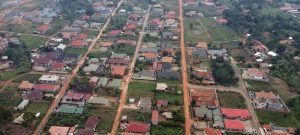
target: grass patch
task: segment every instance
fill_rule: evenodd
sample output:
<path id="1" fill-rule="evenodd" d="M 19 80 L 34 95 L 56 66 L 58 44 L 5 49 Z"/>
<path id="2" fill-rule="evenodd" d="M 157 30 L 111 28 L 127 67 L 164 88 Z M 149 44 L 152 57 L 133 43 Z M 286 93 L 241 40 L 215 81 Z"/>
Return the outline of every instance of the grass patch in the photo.
<path id="1" fill-rule="evenodd" d="M 17 72 L 18 71 L 12 70 L 10 71 L 1 71 L 0 74 L 0 81 L 4 81 L 15 77 L 18 75 Z"/>
<path id="2" fill-rule="evenodd" d="M 258 91 L 272 92 L 277 93 L 277 90 L 272 87 L 268 82 L 261 82 L 249 80 L 246 80 L 247 85 L 247 89 L 251 91 L 260 92 Z"/>
<path id="3" fill-rule="evenodd" d="M 156 88 L 156 84 L 155 82 L 145 81 L 134 81 L 130 82 L 130 83 L 128 87 L 128 97 L 131 98 L 149 97 L 152 97 L 150 98 L 154 99 L 154 92 L 153 92 Z"/>
<path id="4" fill-rule="evenodd" d="M 283 113 L 277 112 L 268 111 L 260 110 L 256 110 L 256 113 L 261 124 L 269 124 L 271 122 L 275 123 L 276 126 L 289 127 L 300 127 L 300 122 L 296 120 L 298 119 L 292 114 Z"/>
<path id="5" fill-rule="evenodd" d="M 70 54 L 76 54 L 83 55 L 87 50 L 87 48 L 74 48 L 68 47 L 65 51 L 65 53 Z"/>
<path id="6" fill-rule="evenodd" d="M 130 46 L 122 44 L 118 44 L 120 45 L 115 45 L 112 50 L 113 52 L 118 53 L 124 53 L 129 55 L 133 55 L 135 51 L 136 47 L 134 46 Z"/>
<path id="7" fill-rule="evenodd" d="M 152 126 L 151 129 L 151 135 L 184 135 L 184 132 L 183 128 L 173 127 L 168 127 L 157 125 L 159 126 Z"/>
<path id="8" fill-rule="evenodd" d="M 97 30 L 85 30 L 82 32 L 87 34 L 89 39 L 94 38 L 99 34 L 99 31 Z"/>
<path id="9" fill-rule="evenodd" d="M 13 82 L 17 82 L 28 81 L 32 83 L 36 82 L 42 75 L 43 74 L 27 74 L 20 76 L 13 80 Z"/>
<path id="10" fill-rule="evenodd" d="M 175 94 L 163 93 L 157 93 L 155 94 L 155 98 L 156 100 L 163 99 L 167 99 L 169 103 L 169 104 L 182 105 L 182 95 Z"/>
<path id="11" fill-rule="evenodd" d="M 236 35 L 232 29 L 224 25 L 221 25 L 217 24 L 213 18 L 204 18 L 206 19 L 201 19 L 201 21 L 206 28 L 207 32 L 209 33 L 211 37 L 214 41 L 219 42 L 226 41 L 239 40 L 238 36 Z"/>
<path id="12" fill-rule="evenodd" d="M 27 33 L 32 34 L 34 30 L 38 27 L 38 24 L 36 23 L 27 22 L 29 23 L 17 24 L 9 24 L 2 27 L 1 26 L 1 30 L 14 32 L 19 33 Z"/>
<path id="13" fill-rule="evenodd" d="M 42 101 L 43 102 L 35 101 L 31 101 L 27 108 L 26 108 L 25 112 L 34 113 L 39 113 L 37 112 L 44 113 L 47 111 L 47 110 L 50 104 L 50 102 L 46 102 Z"/>
<path id="14" fill-rule="evenodd" d="M 34 49 L 40 47 L 40 46 L 45 44 L 45 42 L 49 39 L 45 38 L 36 36 L 28 35 L 20 35 L 20 39 L 22 43 L 26 45 L 29 49 Z"/>
<path id="15" fill-rule="evenodd" d="M 3 99 L 5 98 L 0 98 L 0 106 L 2 107 L 6 107 L 11 108 L 15 107 L 19 104 L 20 104 L 22 100 L 20 99 L 11 98 L 7 99 L 8 98 Z"/>
<path id="16" fill-rule="evenodd" d="M 102 134 L 110 132 L 113 124 L 114 123 L 114 119 L 116 114 L 116 109 L 114 108 L 93 108 L 92 111 L 93 114 L 99 116 L 100 118 L 100 123 L 96 128 L 96 130 L 100 131 L 101 133 Z"/>
<path id="17" fill-rule="evenodd" d="M 45 34 L 49 36 L 51 36 L 56 33 L 64 27 L 67 23 L 65 19 L 59 19 L 57 18 L 53 20 L 50 25 L 51 27 Z"/>
<path id="18" fill-rule="evenodd" d="M 127 115 L 128 120 L 131 121 L 138 121 L 145 122 L 149 122 L 149 121 L 151 118 L 151 113 L 143 113 L 138 110 L 123 110 L 122 115 Z"/>
<path id="19" fill-rule="evenodd" d="M 185 33 L 184 37 L 185 35 L 185 43 L 195 42 L 204 41 L 208 42 L 210 41 L 208 36 L 206 32 L 198 21 L 199 20 L 186 18 L 184 22 Z M 192 28 L 191 26 L 192 24 Z"/>
<path id="20" fill-rule="evenodd" d="M 245 101 L 245 100 L 239 93 L 233 92 L 227 92 L 217 91 L 218 98 L 220 103 L 220 106 L 226 108 L 246 108 Z"/>
<path id="21" fill-rule="evenodd" d="M 175 79 L 159 78 L 157 78 L 157 83 L 161 83 L 172 84 L 180 84 L 183 82 L 181 80 Z"/>

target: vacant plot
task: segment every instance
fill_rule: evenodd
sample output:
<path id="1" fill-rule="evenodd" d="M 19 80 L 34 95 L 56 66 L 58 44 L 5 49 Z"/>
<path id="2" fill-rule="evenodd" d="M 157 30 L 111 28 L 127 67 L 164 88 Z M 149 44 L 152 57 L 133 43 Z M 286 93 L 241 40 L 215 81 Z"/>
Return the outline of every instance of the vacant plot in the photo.
<path id="1" fill-rule="evenodd" d="M 246 108 L 245 101 L 245 100 L 239 93 L 233 92 L 226 92 L 218 91 L 217 93 L 220 104 L 221 107 L 230 108 Z"/>
<path id="2" fill-rule="evenodd" d="M 148 122 L 151 118 L 151 113 L 143 113 L 137 110 L 123 110 L 122 115 L 127 115 L 129 121 L 135 121 Z"/>
<path id="3" fill-rule="evenodd" d="M 249 80 L 245 81 L 247 85 L 247 89 L 251 91 L 260 92 L 258 91 L 272 92 L 277 93 L 277 90 L 272 87 L 268 82 L 262 82 L 256 81 Z"/>
<path id="4" fill-rule="evenodd" d="M 1 71 L 0 74 L 0 81 L 5 81 L 12 78 L 17 76 L 17 72 L 14 70 L 10 70 L 12 71 Z"/>
<path id="5" fill-rule="evenodd" d="M 291 127 L 300 127 L 300 123 L 299 119 L 297 122 L 297 118 L 292 114 L 283 113 L 277 112 L 266 111 L 260 110 L 256 110 L 256 113 L 258 117 L 261 124 L 269 124 L 270 122 L 275 123 L 276 126 Z"/>
<path id="6" fill-rule="evenodd" d="M 87 34 L 89 39 L 95 38 L 99 33 L 101 31 L 95 30 L 85 30 L 82 32 Z"/>
<path id="7" fill-rule="evenodd" d="M 155 98 L 156 100 L 161 99 L 167 99 L 170 105 L 171 104 L 178 105 L 182 105 L 182 95 L 175 94 L 163 93 L 160 92 L 155 94 Z"/>
<path id="8" fill-rule="evenodd" d="M 39 24 L 28 22 L 24 22 L 21 24 L 9 24 L 5 26 L 1 27 L 1 30 L 5 31 L 9 31 L 19 33 L 27 33 L 32 34 L 34 30 L 35 30 L 38 25 Z"/>
<path id="9" fill-rule="evenodd" d="M 103 108 L 96 107 L 92 109 L 92 114 L 95 115 L 96 115 L 100 117 L 100 121 L 101 121 L 99 125 L 97 126 L 96 130 L 98 130 L 101 134 L 105 134 L 111 131 L 111 130 L 114 120 L 116 113 L 116 108 Z"/>
<path id="10" fill-rule="evenodd" d="M 32 83 L 36 82 L 42 75 L 43 74 L 25 74 L 21 76 L 20 76 L 13 80 L 13 82 L 17 82 L 28 81 Z"/>
<path id="11" fill-rule="evenodd" d="M 51 36 L 56 33 L 64 27 L 67 23 L 68 22 L 64 19 L 55 19 L 51 22 L 50 27 L 51 27 L 46 33 L 46 35 Z"/>
<path id="12" fill-rule="evenodd" d="M 118 53 L 124 53 L 129 55 L 133 55 L 135 51 L 136 47 L 134 46 L 130 46 L 122 44 L 120 44 L 115 46 L 114 46 L 112 50 L 113 52 Z"/>
<path id="13" fill-rule="evenodd" d="M 200 41 L 204 41 L 209 42 L 210 40 L 207 34 L 201 25 L 198 21 L 199 20 L 188 18 L 184 20 L 185 36 L 184 34 L 185 38 L 185 42 L 186 44 L 192 42 L 196 42 L 196 43 Z"/>
<path id="14" fill-rule="evenodd" d="M 159 125 L 157 126 L 152 126 L 151 129 L 151 134 L 154 135 L 184 135 L 184 131 L 183 128 L 175 127 L 168 127 Z"/>
<path id="15" fill-rule="evenodd" d="M 39 113 L 37 112 L 41 113 L 45 113 L 47 110 L 50 104 L 50 102 L 44 101 L 31 101 L 25 111 L 26 112 L 35 113 Z"/>
<path id="16" fill-rule="evenodd" d="M 45 42 L 49 39 L 45 38 L 31 35 L 21 35 L 20 38 L 21 42 L 25 45 L 30 49 L 34 49 L 39 47 L 45 45 Z"/>
<path id="17" fill-rule="evenodd" d="M 152 97 L 150 98 L 154 99 L 154 92 L 153 92 L 156 88 L 156 84 L 155 82 L 145 81 L 134 81 L 130 82 L 130 83 L 128 87 L 128 97 L 131 98 L 149 97 Z"/>
<path id="18" fill-rule="evenodd" d="M 213 18 L 205 18 L 200 20 L 203 24 L 213 41 L 217 42 L 232 41 L 239 40 L 239 39 L 232 29 L 224 25 L 221 25 L 217 24 Z"/>
<path id="19" fill-rule="evenodd" d="M 41 7 L 41 6 L 46 4 L 45 2 L 47 1 L 41 0 L 32 0 L 32 1 L 22 5 L 17 8 L 16 10 L 26 12 L 32 11 L 36 9 L 37 8 Z"/>
<path id="20" fill-rule="evenodd" d="M 70 54 L 76 54 L 83 55 L 87 50 L 87 48 L 74 48 L 68 47 L 65 51 L 65 53 Z"/>

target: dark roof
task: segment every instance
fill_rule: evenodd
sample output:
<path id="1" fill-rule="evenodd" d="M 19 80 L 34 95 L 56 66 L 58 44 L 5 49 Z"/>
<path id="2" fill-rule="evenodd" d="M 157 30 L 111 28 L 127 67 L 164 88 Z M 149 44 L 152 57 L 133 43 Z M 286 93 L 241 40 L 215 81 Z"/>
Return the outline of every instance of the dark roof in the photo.
<path id="1" fill-rule="evenodd" d="M 79 129 L 77 133 L 74 134 L 76 135 L 94 135 L 94 131 L 91 129 Z"/>
<path id="2" fill-rule="evenodd" d="M 73 59 L 77 59 L 81 56 L 78 54 L 74 54 L 64 53 L 62 54 L 58 57 L 58 60 Z"/>
<path id="3" fill-rule="evenodd" d="M 27 93 L 25 97 L 25 99 L 32 100 L 42 100 L 43 96 L 43 95 L 42 91 L 33 90 L 33 91 Z"/>
<path id="4" fill-rule="evenodd" d="M 90 116 L 87 120 L 85 124 L 85 128 L 88 129 L 88 128 L 92 129 L 96 128 L 96 127 L 98 124 L 100 120 L 99 119 L 97 116 Z"/>
<path id="5" fill-rule="evenodd" d="M 125 130 L 126 132 L 137 133 L 145 133 L 149 131 L 150 129 L 149 125 L 143 123 L 135 122 L 130 122 L 126 128 Z"/>
<path id="6" fill-rule="evenodd" d="M 87 94 L 92 93 L 92 88 L 88 85 L 72 85 L 71 84 L 70 89 L 73 89 L 71 90 L 75 92 Z"/>
<path id="7" fill-rule="evenodd" d="M 199 49 L 193 52 L 193 56 L 195 56 L 199 58 L 207 58 L 207 54 L 206 50 L 202 49 Z"/>
<path id="8" fill-rule="evenodd" d="M 173 78 L 178 79 L 180 77 L 180 73 L 175 71 L 157 71 L 156 75 L 157 75 L 158 78 Z"/>
<path id="9" fill-rule="evenodd" d="M 122 58 L 120 59 L 109 59 L 105 62 L 108 64 L 121 64 L 126 65 L 130 63 L 130 61 L 131 60 Z"/>
<path id="10" fill-rule="evenodd" d="M 172 66 L 172 64 L 170 63 L 162 63 L 162 69 L 165 70 L 171 70 Z"/>

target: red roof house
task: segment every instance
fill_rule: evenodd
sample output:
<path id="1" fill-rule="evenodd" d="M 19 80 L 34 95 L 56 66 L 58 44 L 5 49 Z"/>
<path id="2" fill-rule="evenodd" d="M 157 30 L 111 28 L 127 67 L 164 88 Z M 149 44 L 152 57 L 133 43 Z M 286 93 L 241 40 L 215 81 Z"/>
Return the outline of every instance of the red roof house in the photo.
<path id="1" fill-rule="evenodd" d="M 114 30 L 110 31 L 107 35 L 107 37 L 111 38 L 114 37 L 119 36 L 117 35 L 121 34 L 122 31 L 120 30 Z"/>
<path id="2" fill-rule="evenodd" d="M 243 123 L 239 120 L 235 120 L 225 119 L 224 121 L 225 129 L 231 131 L 245 131 L 245 127 Z"/>
<path id="3" fill-rule="evenodd" d="M 150 126 L 146 124 L 138 122 L 129 122 L 129 123 L 126 128 L 125 131 L 125 132 L 134 133 L 140 133 L 145 134 L 150 131 Z"/>
<path id="4" fill-rule="evenodd" d="M 250 112 L 248 110 L 244 109 L 233 109 L 225 108 L 221 108 L 221 112 L 226 118 L 233 119 L 238 118 L 244 120 L 246 119 L 250 119 L 251 117 Z"/>
<path id="5" fill-rule="evenodd" d="M 159 116 L 159 112 L 157 110 L 153 110 L 152 112 L 151 121 L 153 125 L 157 125 L 159 121 L 158 122 Z"/>
<path id="6" fill-rule="evenodd" d="M 157 100 L 157 106 L 158 108 L 167 107 L 168 105 L 168 100 Z"/>
<path id="7" fill-rule="evenodd" d="M 98 77 L 94 76 L 90 78 L 89 83 L 90 86 L 94 87 L 97 83 L 99 79 Z"/>
<path id="8" fill-rule="evenodd" d="M 223 18 L 219 18 L 218 20 L 217 18 L 217 22 L 220 24 L 227 24 L 229 22 L 227 20 Z"/>
<path id="9" fill-rule="evenodd" d="M 95 129 L 100 121 L 98 117 L 99 116 L 90 116 L 87 120 L 85 124 L 85 128 L 88 129 Z"/>
<path id="10" fill-rule="evenodd" d="M 82 34 L 79 34 L 72 39 L 74 40 L 86 40 L 88 37 L 88 35 L 84 33 L 80 33 Z"/>
<path id="11" fill-rule="evenodd" d="M 125 39 L 119 39 L 118 41 L 117 39 L 117 44 L 122 44 L 133 45 L 134 43 L 134 41 L 133 40 Z"/>
<path id="12" fill-rule="evenodd" d="M 43 99 L 43 95 L 42 91 L 37 91 L 33 90 L 35 91 L 31 91 L 26 94 L 25 99 L 32 100 L 42 100 Z"/>
<path id="13" fill-rule="evenodd" d="M 111 68 L 111 74 L 114 75 L 120 76 L 124 76 L 126 70 L 126 66 L 118 66 L 112 65 Z"/>
<path id="14" fill-rule="evenodd" d="M 42 25 L 40 25 L 37 29 L 37 31 L 43 34 L 46 33 L 47 29 L 48 31 L 50 27 L 48 26 L 50 25 L 44 24 Z"/>
<path id="15" fill-rule="evenodd" d="M 66 65 L 65 63 L 61 62 L 53 61 L 51 66 L 51 70 L 54 71 L 60 71 L 64 70 L 64 69 Z"/>
<path id="16" fill-rule="evenodd" d="M 45 84 L 35 84 L 32 89 L 35 90 L 36 90 L 44 92 L 48 92 L 52 93 L 57 92 L 60 87 L 59 85 L 55 85 Z"/>
<path id="17" fill-rule="evenodd" d="M 222 135 L 221 131 L 218 129 L 209 128 L 205 128 L 204 131 L 205 135 Z"/>
<path id="18" fill-rule="evenodd" d="M 86 46 L 86 43 L 84 41 L 80 40 L 75 40 L 73 41 L 72 41 L 70 45 L 73 47 L 81 47 Z"/>

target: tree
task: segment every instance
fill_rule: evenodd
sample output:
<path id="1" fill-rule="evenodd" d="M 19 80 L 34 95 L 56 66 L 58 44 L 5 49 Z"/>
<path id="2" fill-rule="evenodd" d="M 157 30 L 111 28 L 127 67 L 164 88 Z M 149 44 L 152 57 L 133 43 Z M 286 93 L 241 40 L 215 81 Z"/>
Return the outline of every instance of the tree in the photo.
<path id="1" fill-rule="evenodd" d="M 13 113 L 9 110 L 5 108 L 1 107 L 0 108 L 0 127 L 4 124 L 8 123 L 8 122 L 12 121 L 13 117 Z"/>
<path id="2" fill-rule="evenodd" d="M 86 13 L 86 15 L 91 16 L 94 14 L 94 10 L 92 6 L 90 4 L 87 8 Z"/>
<path id="3" fill-rule="evenodd" d="M 189 29 L 192 30 L 194 26 L 193 27 L 193 23 L 189 23 Z"/>

